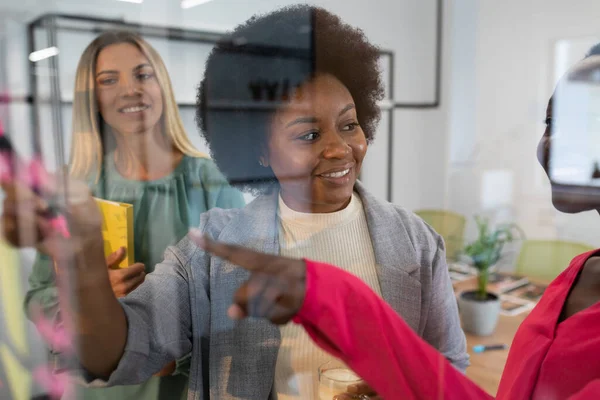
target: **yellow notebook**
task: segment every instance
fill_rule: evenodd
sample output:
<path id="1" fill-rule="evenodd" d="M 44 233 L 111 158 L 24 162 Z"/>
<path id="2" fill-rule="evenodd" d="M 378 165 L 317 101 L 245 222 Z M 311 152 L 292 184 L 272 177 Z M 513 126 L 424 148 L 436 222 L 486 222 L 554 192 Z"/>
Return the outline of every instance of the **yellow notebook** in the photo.
<path id="1" fill-rule="evenodd" d="M 103 215 L 103 220 L 102 231 L 104 242 L 105 255 L 108 256 L 117 250 L 121 247 L 126 247 L 126 258 L 119 264 L 119 268 L 126 268 L 134 263 L 134 252 L 133 207 L 131 204 L 108 201 L 103 199 L 95 198 Z"/>

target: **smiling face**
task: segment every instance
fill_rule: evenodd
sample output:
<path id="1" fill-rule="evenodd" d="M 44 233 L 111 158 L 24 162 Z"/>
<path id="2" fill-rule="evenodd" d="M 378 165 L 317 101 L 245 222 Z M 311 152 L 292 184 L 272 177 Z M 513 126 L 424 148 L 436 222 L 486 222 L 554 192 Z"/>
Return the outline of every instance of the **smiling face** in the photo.
<path id="1" fill-rule="evenodd" d="M 349 202 L 367 150 L 367 142 L 363 131 L 358 123 L 357 114 L 353 98 L 347 88 L 337 79 L 330 75 L 319 75 L 314 79 L 300 87 L 289 104 L 277 111 L 273 118 L 271 130 L 262 160 L 264 164 L 271 167 L 280 185 L 282 198 L 288 207 L 301 212 L 326 213 L 342 210 Z"/>
<path id="2" fill-rule="evenodd" d="M 158 129 L 163 111 L 162 91 L 156 78 L 154 70 L 146 56 L 141 52 L 139 48 L 128 42 L 106 46 L 98 55 L 95 68 L 95 76 L 96 96 L 100 112 L 104 120 L 117 134 L 124 135 L 139 134 Z"/>

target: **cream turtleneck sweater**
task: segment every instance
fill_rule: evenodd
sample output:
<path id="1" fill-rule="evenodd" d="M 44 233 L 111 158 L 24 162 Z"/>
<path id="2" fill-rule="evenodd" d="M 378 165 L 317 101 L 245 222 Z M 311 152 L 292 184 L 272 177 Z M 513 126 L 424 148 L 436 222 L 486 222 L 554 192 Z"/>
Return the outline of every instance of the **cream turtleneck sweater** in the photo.
<path id="1" fill-rule="evenodd" d="M 297 212 L 291 209 L 279 197 L 280 255 L 293 258 L 306 258 L 335 265 L 359 277 L 381 296 L 380 286 L 376 273 L 376 263 L 372 244 L 362 203 L 358 195 L 353 194 L 351 201 L 346 208 L 337 212 L 322 214 Z M 318 367 L 333 358 L 317 347 L 299 325 L 290 323 L 281 328 L 282 341 L 276 365 L 275 385 L 279 400 L 316 399 L 318 388 Z"/>

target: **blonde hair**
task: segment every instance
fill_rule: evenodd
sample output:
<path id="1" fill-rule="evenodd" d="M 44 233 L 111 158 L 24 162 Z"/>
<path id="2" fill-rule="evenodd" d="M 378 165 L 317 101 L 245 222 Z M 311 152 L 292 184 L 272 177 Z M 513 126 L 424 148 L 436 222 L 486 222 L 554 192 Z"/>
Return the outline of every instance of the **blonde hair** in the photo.
<path id="1" fill-rule="evenodd" d="M 137 34 L 125 31 L 110 31 L 102 34 L 89 44 L 81 56 L 76 73 L 74 98 L 73 102 L 72 141 L 69 165 L 70 169 L 70 174 L 81 179 L 98 181 L 100 174 L 105 152 L 101 130 L 103 124 L 98 108 L 95 89 L 95 67 L 98 55 L 102 49 L 114 44 L 127 43 L 134 45 L 145 55 L 155 72 L 158 83 L 161 87 L 164 105 L 162 118 L 163 130 L 175 147 L 184 154 L 195 157 L 207 157 L 209 156 L 197 150 L 190 141 L 185 131 L 174 95 L 171 82 L 164 63 L 158 52 Z"/>

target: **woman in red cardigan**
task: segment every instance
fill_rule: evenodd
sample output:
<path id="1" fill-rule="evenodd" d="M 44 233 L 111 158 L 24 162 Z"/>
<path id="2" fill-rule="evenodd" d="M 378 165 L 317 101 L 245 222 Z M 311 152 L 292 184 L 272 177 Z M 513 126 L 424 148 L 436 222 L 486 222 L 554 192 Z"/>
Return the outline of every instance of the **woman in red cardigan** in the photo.
<path id="1" fill-rule="evenodd" d="M 417 336 L 405 322 L 378 296 L 356 277 L 334 266 L 307 260 L 297 260 L 258 253 L 247 249 L 215 242 L 203 237 L 196 231 L 189 234 L 203 249 L 252 271 L 249 281 L 237 292 L 229 312 L 231 318 L 240 319 L 248 316 L 266 318 L 277 324 L 284 324 L 291 320 L 302 325 L 318 345 L 343 361 L 385 399 L 493 399 L 488 394 L 451 366 L 442 355 Z M 574 259 L 568 269 L 549 286 L 539 304 L 523 323 L 515 337 L 498 393 L 497 399 L 600 399 L 600 302 L 562 320 L 560 304 L 571 304 L 569 291 L 577 277 L 586 275 L 585 269 L 597 269 L 600 273 L 600 259 L 591 252 L 581 255 Z"/>
<path id="2" fill-rule="evenodd" d="M 419 338 L 390 307 L 357 278 L 333 266 L 260 254 L 244 249 L 213 242 L 192 231 L 191 236 L 204 249 L 252 271 L 250 279 L 237 293 L 229 313 L 232 318 L 238 319 L 247 316 L 267 318 L 278 325 L 292 320 L 303 325 L 318 345 L 345 362 L 385 399 L 492 399 L 489 395 L 451 366 L 442 355 Z M 564 272 L 552 282 L 535 308 L 522 324 L 514 339 L 497 395 L 497 399 L 600 399 L 600 258 L 595 251 L 577 256 Z M 569 154 L 575 142 L 581 145 L 580 134 L 588 135 L 589 123 L 576 124 L 589 116 L 589 107 L 598 106 L 590 102 L 600 97 L 600 88 L 587 85 L 591 80 L 597 87 L 600 76 L 600 45 L 593 48 L 585 59 L 572 69 L 559 85 L 547 108 L 546 130 L 538 148 L 538 158 L 551 179 L 553 202 L 558 210 L 569 213 L 600 209 L 600 187 L 565 186 L 569 177 L 560 176 L 558 168 L 564 160 L 573 164 L 573 159 L 584 158 L 586 153 Z M 566 132 L 568 126 L 580 130 Z M 553 103 L 556 114 L 553 125 Z M 561 131 L 560 137 L 552 135 Z"/>

